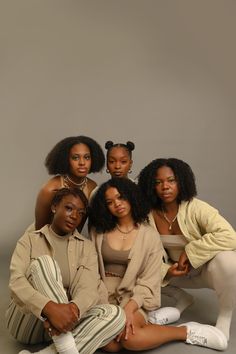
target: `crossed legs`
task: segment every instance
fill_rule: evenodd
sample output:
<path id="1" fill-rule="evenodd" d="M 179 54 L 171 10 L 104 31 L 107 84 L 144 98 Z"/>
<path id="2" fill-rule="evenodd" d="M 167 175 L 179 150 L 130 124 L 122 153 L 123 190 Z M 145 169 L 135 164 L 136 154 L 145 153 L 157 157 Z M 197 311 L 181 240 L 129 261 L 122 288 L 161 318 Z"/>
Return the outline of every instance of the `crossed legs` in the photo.
<path id="1" fill-rule="evenodd" d="M 125 320 L 125 316 L 123 311 L 120 307 L 113 305 L 96 305 L 86 312 L 72 332 L 73 340 L 76 344 L 77 350 L 82 354 L 93 354 L 98 347 L 102 347 L 111 341 L 114 337 L 120 333 L 124 326 Z M 62 284 L 60 269 L 55 261 L 49 256 L 42 256 L 32 262 L 29 268 L 29 280 L 33 287 L 48 297 L 49 299 L 58 303 L 67 303 L 68 301 L 65 291 Z M 13 337 L 19 341 L 26 344 L 49 343 L 51 339 L 44 330 L 43 324 L 40 319 L 36 318 L 33 314 L 23 314 L 17 305 L 12 302 L 9 307 L 6 314 L 8 328 Z M 51 351 L 57 353 L 55 347 L 51 346 Z"/>

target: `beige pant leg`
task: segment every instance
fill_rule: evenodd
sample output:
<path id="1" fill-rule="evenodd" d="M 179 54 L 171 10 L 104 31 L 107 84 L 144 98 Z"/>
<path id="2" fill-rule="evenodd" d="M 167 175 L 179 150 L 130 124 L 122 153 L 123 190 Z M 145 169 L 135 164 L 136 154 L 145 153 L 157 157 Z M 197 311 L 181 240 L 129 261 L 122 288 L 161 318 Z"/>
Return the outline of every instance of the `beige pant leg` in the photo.
<path id="1" fill-rule="evenodd" d="M 232 315 L 236 302 L 236 251 L 223 251 L 218 253 L 215 257 L 201 268 L 201 270 L 193 270 L 189 276 L 182 277 L 171 280 L 170 284 L 182 288 L 209 288 L 215 290 L 219 303 L 219 310 L 216 324 L 217 328 L 221 329 L 229 339 L 229 334 Z"/>

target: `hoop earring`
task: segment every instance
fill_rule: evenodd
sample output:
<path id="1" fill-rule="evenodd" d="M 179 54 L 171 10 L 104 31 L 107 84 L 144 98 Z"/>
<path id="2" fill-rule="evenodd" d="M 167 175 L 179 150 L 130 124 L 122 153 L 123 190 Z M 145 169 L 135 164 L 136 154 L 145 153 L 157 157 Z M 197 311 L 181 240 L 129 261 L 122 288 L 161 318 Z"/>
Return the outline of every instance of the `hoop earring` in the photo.
<path id="1" fill-rule="evenodd" d="M 131 168 L 128 172 L 130 175 L 132 172 Z"/>
<path id="2" fill-rule="evenodd" d="M 106 169 L 106 172 L 110 174 L 110 173 L 109 169 Z"/>

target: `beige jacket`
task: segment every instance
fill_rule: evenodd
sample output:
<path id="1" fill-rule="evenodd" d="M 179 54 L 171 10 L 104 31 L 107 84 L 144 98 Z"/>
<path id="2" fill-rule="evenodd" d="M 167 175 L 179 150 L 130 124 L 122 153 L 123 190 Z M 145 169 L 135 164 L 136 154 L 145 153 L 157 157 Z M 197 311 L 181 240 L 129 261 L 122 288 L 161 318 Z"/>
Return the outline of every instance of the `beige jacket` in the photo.
<path id="1" fill-rule="evenodd" d="M 27 270 L 31 261 L 42 255 L 47 255 L 54 256 L 54 252 L 52 244 L 50 240 L 48 224 L 41 229 L 34 231 L 26 230 L 25 234 L 18 240 L 17 244 L 12 256 L 10 267 L 10 280 L 9 285 L 13 301 L 20 307 L 23 312 L 32 312 L 35 316 L 39 318 L 44 307 L 49 299 L 33 288 L 26 276 Z M 69 300 L 75 302 L 80 311 L 80 316 L 99 301 L 98 289 L 100 278 L 98 271 L 98 264 L 96 251 L 92 242 L 75 231 L 73 235 L 69 238 L 68 249 L 68 255 L 70 275 L 70 285 L 68 291 L 70 296 Z"/>
<path id="2" fill-rule="evenodd" d="M 177 218 L 179 226 L 188 243 L 185 247 L 186 253 L 191 264 L 194 268 L 198 268 L 213 258 L 218 253 L 221 251 L 236 250 L 236 233 L 230 224 L 219 214 L 218 210 L 206 203 L 194 197 L 192 201 L 186 202 L 182 202 L 179 207 Z M 165 275 L 170 265 L 166 264 L 162 266 L 162 274 Z M 157 230 L 153 216 L 149 215 L 151 225 Z"/>
<path id="3" fill-rule="evenodd" d="M 152 227 L 146 224 L 141 224 L 138 234 L 129 254 L 129 261 L 126 272 L 120 284 L 116 290 L 116 299 L 119 304 L 121 304 L 124 297 L 128 297 L 137 303 L 139 308 L 143 307 L 147 311 L 153 310 L 160 307 L 161 266 L 163 254 L 163 250 L 159 235 Z M 101 249 L 103 238 L 103 234 L 96 234 L 92 230 L 91 235 L 97 249 L 100 273 L 103 280 L 105 279 L 105 272 Z"/>

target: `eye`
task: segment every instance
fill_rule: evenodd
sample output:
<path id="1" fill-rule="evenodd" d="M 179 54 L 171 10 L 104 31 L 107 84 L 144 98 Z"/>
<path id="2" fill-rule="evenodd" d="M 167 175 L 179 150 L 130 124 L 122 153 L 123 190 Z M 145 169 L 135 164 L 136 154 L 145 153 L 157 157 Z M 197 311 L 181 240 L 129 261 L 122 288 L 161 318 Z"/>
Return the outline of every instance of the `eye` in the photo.
<path id="1" fill-rule="evenodd" d="M 85 155 L 85 157 L 83 157 L 87 160 L 90 160 L 91 158 L 91 156 L 89 155 Z"/>
<path id="2" fill-rule="evenodd" d="M 156 185 L 160 185 L 161 183 L 161 181 L 160 180 L 156 180 Z"/>
<path id="3" fill-rule="evenodd" d="M 171 177 L 173 178 L 168 179 L 168 182 L 173 183 L 177 182 L 176 181 L 175 177 Z"/>
<path id="4" fill-rule="evenodd" d="M 66 205 L 65 208 L 67 211 L 72 212 L 73 208 L 72 210 L 72 207 Z"/>
<path id="5" fill-rule="evenodd" d="M 71 157 L 72 161 L 73 159 L 74 161 L 79 159 L 79 156 L 75 155 L 72 155 Z"/>
<path id="6" fill-rule="evenodd" d="M 122 164 L 127 164 L 128 163 L 127 159 L 126 161 L 121 161 Z"/>
<path id="7" fill-rule="evenodd" d="M 85 210 L 78 210 L 78 213 L 80 217 L 84 217 L 86 213 Z"/>

